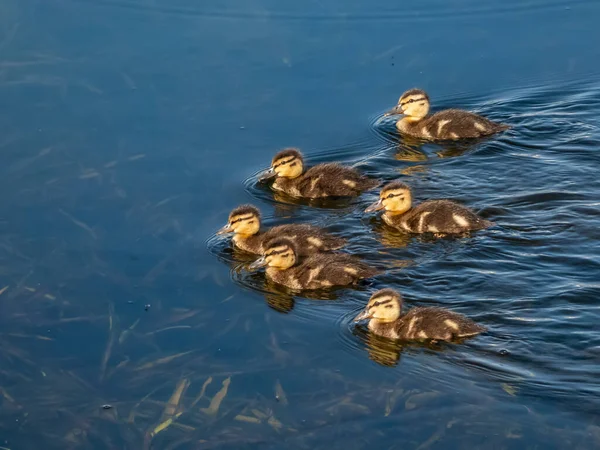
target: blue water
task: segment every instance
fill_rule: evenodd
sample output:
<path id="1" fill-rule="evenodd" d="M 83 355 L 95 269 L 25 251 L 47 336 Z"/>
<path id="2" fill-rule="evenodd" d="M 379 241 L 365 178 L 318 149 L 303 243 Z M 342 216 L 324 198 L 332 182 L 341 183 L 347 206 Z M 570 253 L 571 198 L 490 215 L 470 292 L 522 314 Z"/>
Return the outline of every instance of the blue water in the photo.
<path id="1" fill-rule="evenodd" d="M 189 0 L 5 0 L 0 3 L 0 256 L 0 447 L 64 449 L 321 448 L 507 449 L 600 448 L 599 330 L 600 216 L 600 55 L 599 2 L 587 1 L 332 2 L 230 1 L 205 3 Z M 429 240 L 401 235 L 361 212 L 376 193 L 321 209 L 278 199 L 255 183 L 255 173 L 267 166 L 278 148 L 300 146 L 310 164 L 340 160 L 382 180 L 402 179 L 414 187 L 415 199 L 451 198 L 468 205 L 499 225 L 464 239 Z M 348 250 L 388 270 L 370 284 L 325 295 L 293 296 L 243 269 L 248 258 L 232 251 L 227 240 L 212 237 L 234 206 L 250 202 L 260 207 L 267 225 L 304 221 L 325 226 L 349 239 Z M 411 306 L 443 306 L 467 315 L 488 328 L 488 333 L 460 345 L 404 347 L 375 337 L 350 322 L 375 289 L 395 286 Z M 399 136 L 381 115 L 411 86 L 428 90 L 434 111 L 456 106 L 514 126 L 507 133 L 469 144 L 421 144 Z"/>

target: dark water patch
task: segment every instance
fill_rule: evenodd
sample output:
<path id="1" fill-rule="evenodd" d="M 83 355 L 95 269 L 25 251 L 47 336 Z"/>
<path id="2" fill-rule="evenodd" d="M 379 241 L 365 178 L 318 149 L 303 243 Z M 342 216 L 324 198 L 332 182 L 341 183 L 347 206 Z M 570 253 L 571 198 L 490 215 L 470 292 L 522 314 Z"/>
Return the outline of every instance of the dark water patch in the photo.
<path id="1" fill-rule="evenodd" d="M 8 448 L 256 448 L 387 447 L 395 441 L 412 448 L 596 448 L 600 445 L 598 371 L 600 345 L 597 273 L 599 269 L 598 192 L 600 86 L 597 81 L 597 2 L 583 1 L 400 4 L 233 2 L 207 6 L 193 1 L 9 2 L 0 5 L 0 87 L 2 97 L 0 192 L 0 446 Z M 497 223 L 494 227 L 459 239 L 409 235 L 385 226 L 379 216 L 362 212 L 378 195 L 377 189 L 350 200 L 317 205 L 276 196 L 252 177 L 281 147 L 299 145 L 310 165 L 338 160 L 385 182 L 401 178 L 413 188 L 415 201 L 452 198 Z M 254 257 L 232 249 L 229 237 L 213 236 L 233 207 L 250 201 L 262 209 L 265 227 L 286 223 L 314 223 L 348 239 L 347 251 L 386 271 L 359 287 L 295 293 L 266 281 L 264 271 L 250 273 L 246 267 Z M 485 325 L 489 331 L 464 343 L 439 346 L 409 345 L 378 338 L 351 321 L 375 290 L 393 286 L 406 298 L 406 308 L 440 305 Z M 392 121 L 380 118 L 404 90 L 418 85 L 430 92 L 433 112 L 457 106 L 512 125 L 509 131 L 478 142 L 433 143 L 400 137 Z"/>
<path id="2" fill-rule="evenodd" d="M 139 12 L 158 14 L 170 14 L 185 17 L 201 17 L 209 19 L 262 20 L 289 20 L 338 22 L 369 21 L 385 22 L 390 21 L 398 22 L 415 21 L 434 21 L 449 17 L 470 18 L 482 18 L 507 14 L 539 13 L 541 11 L 556 10 L 569 11 L 573 8 L 594 3 L 588 0 L 579 0 L 575 5 L 571 4 L 565 5 L 564 1 L 546 2 L 528 2 L 524 4 L 516 2 L 510 2 L 501 6 L 497 5 L 482 5 L 471 2 L 466 2 L 459 8 L 460 14 L 457 9 L 449 8 L 444 2 L 439 2 L 424 9 L 409 9 L 389 8 L 389 5 L 381 5 L 380 12 L 374 12 L 370 10 L 358 9 L 354 12 L 320 4 L 310 5 L 317 8 L 311 15 L 305 12 L 313 8 L 306 8 L 286 11 L 281 9 L 281 5 L 267 1 L 252 5 L 254 9 L 245 8 L 236 10 L 232 8 L 205 10 L 200 10 L 188 1 L 179 2 L 175 5 L 164 6 L 159 4 L 148 5 L 138 2 L 103 0 L 98 6 L 129 9 Z M 72 0 L 76 3 L 88 4 L 90 0 Z M 346 5 L 353 9 L 352 5 Z"/>

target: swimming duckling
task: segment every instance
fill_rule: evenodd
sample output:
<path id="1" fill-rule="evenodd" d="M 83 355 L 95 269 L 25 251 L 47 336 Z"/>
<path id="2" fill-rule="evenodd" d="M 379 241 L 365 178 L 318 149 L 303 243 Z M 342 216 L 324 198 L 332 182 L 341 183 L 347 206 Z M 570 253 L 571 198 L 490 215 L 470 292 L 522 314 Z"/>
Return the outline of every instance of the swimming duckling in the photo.
<path id="1" fill-rule="evenodd" d="M 304 171 L 304 164 L 302 155 L 299 150 L 292 148 L 282 150 L 276 154 L 272 161 L 271 167 L 260 176 L 259 181 L 264 181 L 275 178 L 271 189 L 283 192 L 291 196 L 309 198 L 336 197 L 352 197 L 360 195 L 364 191 L 379 186 L 379 181 L 363 176 L 355 169 L 335 163 L 319 164 Z"/>
<path id="2" fill-rule="evenodd" d="M 362 320 L 369 319 L 368 327 L 371 332 L 384 337 L 393 339 L 412 340 L 449 341 L 474 336 L 485 331 L 485 327 L 477 324 L 468 318 L 458 313 L 437 307 L 419 307 L 413 308 L 405 314 L 401 315 L 403 299 L 397 291 L 388 288 L 377 291 L 371 297 L 365 309 L 355 317 L 354 321 L 357 322 Z"/>
<path id="3" fill-rule="evenodd" d="M 346 240 L 333 235 L 318 227 L 307 224 L 289 224 L 276 226 L 260 233 L 260 211 L 254 205 L 243 205 L 234 209 L 229 215 L 228 223 L 217 232 L 218 235 L 228 233 L 235 233 L 232 239 L 235 246 L 247 252 L 258 254 L 263 254 L 263 244 L 276 236 L 289 238 L 296 244 L 299 254 L 303 256 L 323 251 L 330 251 L 342 248 L 346 244 Z"/>
<path id="4" fill-rule="evenodd" d="M 379 271 L 362 262 L 356 257 L 342 253 L 320 253 L 309 256 L 300 263 L 298 259 L 298 250 L 296 244 L 287 238 L 275 238 L 265 244 L 264 256 L 258 259 L 250 265 L 249 269 L 253 270 L 266 266 L 266 274 L 268 278 L 275 282 L 292 289 L 315 289 L 356 284 L 359 280 L 371 277 L 379 273 Z"/>
<path id="5" fill-rule="evenodd" d="M 430 232 L 438 235 L 457 234 L 484 229 L 494 224 L 478 216 L 466 207 L 448 200 L 429 200 L 412 207 L 412 197 L 410 187 L 404 183 L 396 181 L 388 184 L 382 188 L 379 200 L 367 208 L 364 212 L 371 212 L 384 209 L 382 217 L 385 223 L 398 229 L 413 233 L 425 233 Z"/>
<path id="6" fill-rule="evenodd" d="M 396 107 L 385 114 L 385 116 L 399 114 L 405 115 L 396 124 L 397 129 L 404 134 L 428 140 L 454 140 L 468 138 L 477 138 L 494 134 L 509 129 L 510 126 L 493 122 L 483 117 L 467 111 L 456 109 L 443 110 L 427 117 L 430 107 L 429 96 L 421 89 L 411 89 L 402 94 Z"/>

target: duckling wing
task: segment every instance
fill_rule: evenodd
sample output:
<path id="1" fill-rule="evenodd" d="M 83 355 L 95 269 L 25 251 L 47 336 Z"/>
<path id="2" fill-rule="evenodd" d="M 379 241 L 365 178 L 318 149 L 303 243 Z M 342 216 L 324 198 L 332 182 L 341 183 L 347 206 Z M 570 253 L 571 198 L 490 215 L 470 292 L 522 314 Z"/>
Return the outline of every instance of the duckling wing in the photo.
<path id="1" fill-rule="evenodd" d="M 332 196 L 346 197 L 359 195 L 362 191 L 376 187 L 380 181 L 371 179 L 361 174 L 353 168 L 334 163 L 320 164 L 311 168 L 305 172 L 297 183 L 297 188 L 303 196 L 313 198 Z"/>
<path id="2" fill-rule="evenodd" d="M 410 216 L 406 220 L 413 232 L 422 233 L 430 232 L 434 233 L 455 234 L 479 230 L 489 227 L 492 223 L 480 217 L 468 208 L 454 202 L 447 200 L 432 200 L 421 203 L 410 211 Z"/>
<path id="3" fill-rule="evenodd" d="M 433 307 L 420 307 L 411 309 L 398 323 L 398 335 L 402 336 L 406 339 L 415 339 L 447 341 L 474 336 L 486 330 L 483 326 L 477 324 L 470 319 L 458 313 L 443 308 Z"/>
<path id="4" fill-rule="evenodd" d="M 346 254 L 317 254 L 307 258 L 296 269 L 295 275 L 301 285 L 305 286 L 309 289 L 326 288 L 324 287 L 350 285 L 356 283 L 358 280 L 376 275 L 379 271 L 369 266 L 357 258 Z"/>
<path id="5" fill-rule="evenodd" d="M 510 128 L 506 125 L 493 122 L 486 118 L 467 111 L 455 109 L 449 109 L 434 114 L 423 121 L 422 126 L 432 136 L 436 139 L 445 140 L 449 139 L 476 138 L 491 135 Z"/>
<path id="6" fill-rule="evenodd" d="M 342 248 L 346 243 L 345 239 L 336 236 L 321 228 L 308 224 L 287 224 L 274 227 L 264 233 L 265 237 L 263 243 L 275 237 L 285 237 L 294 241 L 298 249 L 300 255 L 304 256 L 319 252 L 335 250 Z"/>

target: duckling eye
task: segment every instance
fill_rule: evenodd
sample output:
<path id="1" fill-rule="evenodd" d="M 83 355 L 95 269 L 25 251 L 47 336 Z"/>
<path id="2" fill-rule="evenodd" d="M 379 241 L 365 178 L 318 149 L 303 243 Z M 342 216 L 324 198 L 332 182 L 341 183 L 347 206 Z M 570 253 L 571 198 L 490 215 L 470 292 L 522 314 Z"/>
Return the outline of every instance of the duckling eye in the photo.
<path id="1" fill-rule="evenodd" d="M 390 194 L 385 198 L 389 199 L 392 198 L 396 196 L 396 194 Z"/>
<path id="2" fill-rule="evenodd" d="M 296 161 L 296 158 L 292 158 L 292 159 L 284 161 L 282 161 L 273 165 L 274 166 L 270 169 L 272 170 L 275 168 L 276 168 L 283 165 L 289 164 L 290 162 L 294 162 L 292 165 L 292 166 L 296 164 L 295 159 Z"/>
<path id="3" fill-rule="evenodd" d="M 418 101 L 421 101 L 426 99 L 424 98 L 415 98 L 417 99 L 412 99 L 405 101 L 407 102 L 402 103 L 403 105 L 411 103 Z"/>

